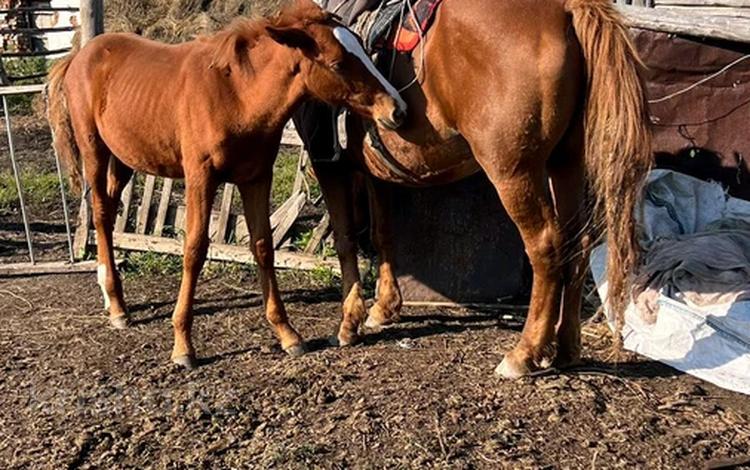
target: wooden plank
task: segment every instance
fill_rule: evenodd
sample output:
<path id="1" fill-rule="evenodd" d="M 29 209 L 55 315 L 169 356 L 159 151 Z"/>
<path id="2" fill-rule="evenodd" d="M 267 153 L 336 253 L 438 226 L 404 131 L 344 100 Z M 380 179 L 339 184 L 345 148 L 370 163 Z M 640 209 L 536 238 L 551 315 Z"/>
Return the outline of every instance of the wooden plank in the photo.
<path id="1" fill-rule="evenodd" d="M 297 163 L 297 168 L 293 185 L 292 194 L 296 194 L 301 192 L 306 188 L 302 187 L 305 186 L 305 175 L 304 173 L 308 163 L 308 158 L 307 153 L 303 147 L 301 146 Z"/>
<path id="2" fill-rule="evenodd" d="M 20 7 L 8 8 L 4 8 L 0 9 L 0 15 L 4 15 L 9 13 L 24 12 L 44 13 L 65 12 L 78 12 L 80 8 L 72 7 L 48 7 L 40 6 L 38 7 L 34 6 L 28 7 L 18 6 Z"/>
<path id="3" fill-rule="evenodd" d="M 104 13 L 103 0 L 80 0 L 80 9 L 79 14 L 81 26 L 81 47 L 89 40 L 95 36 L 104 32 Z"/>
<path id="4" fill-rule="evenodd" d="M 320 222 L 315 228 L 309 241 L 303 252 L 305 254 L 310 255 L 314 255 L 330 230 L 330 214 L 326 212 Z"/>
<path id="5" fill-rule="evenodd" d="M 0 88 L 0 96 L 5 96 L 23 94 L 27 94 L 40 93 L 44 90 L 45 86 L 44 84 L 34 84 L 32 85 L 24 85 L 8 86 L 4 86 Z"/>
<path id="6" fill-rule="evenodd" d="M 234 229 L 234 243 L 238 245 L 245 245 L 250 243 L 250 233 L 244 215 L 239 215 L 235 218 Z"/>
<path id="7" fill-rule="evenodd" d="M 13 263 L 0 265 L 0 276 L 8 277 L 34 275 L 63 274 L 74 273 L 95 272 L 97 269 L 97 260 L 72 263 L 62 261 L 37 263 L 33 265 L 29 263 Z M 117 265 L 121 264 L 123 260 L 116 260 Z"/>
<path id="8" fill-rule="evenodd" d="M 133 188 L 136 177 L 134 174 L 133 176 L 123 190 L 121 197 L 122 211 L 118 215 L 115 222 L 114 231 L 117 232 L 122 232 L 125 230 L 128 218 Z"/>
<path id="9" fill-rule="evenodd" d="M 732 18 L 704 15 L 695 15 L 687 11 L 675 11 L 665 8 L 654 9 L 622 5 L 617 5 L 618 9 L 623 13 L 629 26 L 642 29 L 699 37 L 708 37 L 740 42 L 750 42 L 750 19 Z"/>
<path id="10" fill-rule="evenodd" d="M 143 195 L 137 214 L 136 221 L 136 233 L 143 234 L 146 232 L 151 205 L 155 184 L 156 177 L 152 175 L 147 175 L 145 181 Z"/>
<path id="11" fill-rule="evenodd" d="M 74 257 L 77 259 L 81 259 L 85 257 L 87 247 L 89 243 L 89 232 L 91 221 L 91 209 L 88 200 L 84 192 L 84 197 L 82 197 L 78 215 L 78 219 L 74 239 L 73 247 Z"/>
<path id="12" fill-rule="evenodd" d="M 116 233 L 113 237 L 113 243 L 115 248 L 124 250 L 147 251 L 181 256 L 183 252 L 183 243 L 179 240 L 153 236 L 128 233 Z M 324 260 L 319 258 L 292 252 L 277 252 L 275 254 L 275 261 L 274 266 L 278 268 L 309 270 L 324 267 L 330 268 L 335 272 L 340 272 L 338 261 L 330 260 Z M 235 262 L 247 264 L 256 264 L 248 247 L 212 243 L 209 247 L 207 259 L 219 261 Z"/>
<path id="13" fill-rule="evenodd" d="M 225 242 L 229 217 L 230 213 L 235 186 L 228 183 L 224 187 L 221 205 L 219 213 L 219 217 L 216 223 L 216 231 L 212 233 L 212 241 L 221 243 Z"/>
<path id="14" fill-rule="evenodd" d="M 161 193 L 160 199 L 156 215 L 154 230 L 154 236 L 162 236 L 169 207 L 169 203 L 171 196 L 173 184 L 173 180 L 170 178 L 164 178 Z"/>
<path id="15" fill-rule="evenodd" d="M 3 52 L 3 58 L 15 58 L 40 57 L 64 54 L 70 51 L 72 48 L 59 48 L 61 49 L 47 50 L 28 51 L 20 52 Z"/>
<path id="16" fill-rule="evenodd" d="M 288 199 L 280 206 L 277 209 L 270 217 L 270 224 L 272 231 L 277 227 L 284 216 L 290 209 L 290 207 L 294 204 L 296 200 L 298 195 L 293 195 Z"/>
<path id="17" fill-rule="evenodd" d="M 655 6 L 665 5 L 668 6 L 683 6 L 716 7 L 750 8 L 750 0 L 655 0 L 654 2 Z"/>
<path id="18" fill-rule="evenodd" d="M 467 303 L 456 302 L 426 301 L 408 301 L 403 301 L 403 306 L 416 307 L 439 308 L 458 308 L 462 309 L 466 308 L 474 310 L 507 311 L 524 311 L 528 310 L 529 306 L 520 304 L 496 303 L 475 303 L 471 302 Z M 502 319 L 508 320 L 513 319 L 518 319 L 518 321 L 525 321 L 525 314 L 517 315 L 507 314 L 502 316 Z"/>
<path id="19" fill-rule="evenodd" d="M 303 143 L 291 121 L 284 127 L 282 137 L 281 144 L 285 145 L 298 146 L 303 146 Z"/>
<path id="20" fill-rule="evenodd" d="M 704 16 L 708 17 L 725 18 L 730 21 L 734 19 L 746 20 L 750 20 L 750 9 L 742 8 L 708 7 L 680 6 L 671 6 L 669 7 L 657 6 L 655 11 L 665 11 L 665 10 L 678 13 L 683 13 L 687 15 Z"/>
<path id="21" fill-rule="evenodd" d="M 278 248 L 298 217 L 300 212 L 306 201 L 306 195 L 303 193 L 299 193 L 293 198 L 293 203 L 289 207 L 287 211 L 282 215 L 277 226 L 273 231 L 273 244 L 274 248 Z"/>
<path id="22" fill-rule="evenodd" d="M 178 238 L 183 239 L 183 235 L 178 232 L 186 232 L 186 215 L 187 211 L 186 206 L 182 205 L 177 206 L 175 214 L 174 227 L 178 234 Z M 218 211 L 212 211 L 210 216 L 209 227 L 209 237 L 213 240 L 216 236 L 217 228 L 220 215 Z"/>

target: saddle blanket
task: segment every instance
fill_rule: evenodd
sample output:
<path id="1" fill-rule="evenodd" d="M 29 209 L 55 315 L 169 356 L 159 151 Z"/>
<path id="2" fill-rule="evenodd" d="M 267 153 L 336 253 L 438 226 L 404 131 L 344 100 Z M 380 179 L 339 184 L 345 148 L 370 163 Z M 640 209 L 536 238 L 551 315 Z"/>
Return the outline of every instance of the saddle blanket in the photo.
<path id="1" fill-rule="evenodd" d="M 400 52 L 411 52 L 419 43 L 421 38 L 426 32 L 431 24 L 441 0 L 315 0 L 319 5 L 326 10 L 339 16 L 346 25 L 352 27 L 364 38 L 367 48 L 370 52 L 378 48 L 392 48 Z"/>

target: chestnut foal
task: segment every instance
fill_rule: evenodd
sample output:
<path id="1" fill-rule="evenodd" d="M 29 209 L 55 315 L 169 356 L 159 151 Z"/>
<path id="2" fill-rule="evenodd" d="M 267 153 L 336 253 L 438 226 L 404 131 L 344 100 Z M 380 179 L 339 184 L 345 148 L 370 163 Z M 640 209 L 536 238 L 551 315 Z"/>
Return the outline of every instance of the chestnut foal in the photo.
<path id="1" fill-rule="evenodd" d="M 187 213 L 183 276 L 173 318 L 175 340 L 171 360 L 189 368 L 195 366 L 195 351 L 191 340 L 192 312 L 196 283 L 207 253 L 210 212 L 215 193 L 220 182 L 232 182 L 239 188 L 251 237 L 251 248 L 258 265 L 266 314 L 285 351 L 293 356 L 304 352 L 304 342 L 289 322 L 276 283 L 269 214 L 269 201 L 273 165 L 280 143 L 283 127 L 295 109 L 308 97 L 350 108 L 365 118 L 375 120 L 389 128 L 396 128 L 405 116 L 405 103 L 362 53 L 360 44 L 351 33 L 309 0 L 302 0 L 287 8 L 273 19 L 241 20 L 213 36 L 178 45 L 165 45 L 127 34 L 106 34 L 98 37 L 54 66 L 48 85 L 49 114 L 56 150 L 65 163 L 75 188 L 84 176 L 91 189 L 97 241 L 98 278 L 113 327 L 127 327 L 128 316 L 113 254 L 112 233 L 120 195 L 133 170 L 171 178 L 185 177 Z"/>

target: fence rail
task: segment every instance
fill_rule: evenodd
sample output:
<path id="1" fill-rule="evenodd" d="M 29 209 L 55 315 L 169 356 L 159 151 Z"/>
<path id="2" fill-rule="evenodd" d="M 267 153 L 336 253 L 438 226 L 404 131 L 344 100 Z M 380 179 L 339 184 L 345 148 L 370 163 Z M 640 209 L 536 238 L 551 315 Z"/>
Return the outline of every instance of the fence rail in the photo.
<path id="1" fill-rule="evenodd" d="M 80 8 L 72 7 L 48 7 L 41 6 L 37 7 L 18 7 L 12 8 L 0 9 L 0 14 L 27 13 L 44 13 L 67 12 L 78 12 Z"/>
<path id="2" fill-rule="evenodd" d="M 636 28 L 696 37 L 703 37 L 740 42 L 750 43 L 750 1 L 746 0 L 618 0 L 614 1 L 626 18 L 629 26 Z"/>

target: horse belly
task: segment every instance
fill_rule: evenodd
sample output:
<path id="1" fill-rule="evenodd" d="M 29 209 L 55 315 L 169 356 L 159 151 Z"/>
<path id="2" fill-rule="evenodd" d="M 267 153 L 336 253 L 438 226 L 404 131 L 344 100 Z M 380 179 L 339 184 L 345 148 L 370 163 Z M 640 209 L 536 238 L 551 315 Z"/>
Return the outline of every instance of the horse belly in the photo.
<path id="1" fill-rule="evenodd" d="M 388 154 L 383 156 L 370 145 L 366 138 L 363 148 L 363 155 L 365 163 L 370 173 L 382 180 L 414 186 L 428 186 L 448 183 L 460 180 L 477 172 L 479 168 L 466 142 L 459 136 L 454 137 L 429 144 L 424 143 L 416 145 L 395 135 L 384 135 L 380 137 L 388 150 Z"/>
<path id="2" fill-rule="evenodd" d="M 181 158 L 170 143 L 155 136 L 141 134 L 137 129 L 125 128 L 104 125 L 99 128 L 100 135 L 107 146 L 116 158 L 129 167 L 137 171 L 158 176 L 174 178 L 182 178 L 184 175 Z"/>
<path id="3" fill-rule="evenodd" d="M 437 102 L 422 95 L 423 90 L 415 87 L 403 94 L 410 105 L 410 113 L 409 121 L 405 127 L 397 131 L 390 131 L 380 128 L 378 131 L 382 142 L 387 151 L 387 155 L 381 155 L 371 143 L 369 136 L 364 136 L 363 157 L 369 171 L 375 176 L 383 180 L 417 186 L 427 186 L 453 182 L 476 173 L 479 169 L 467 142 L 450 123 Z"/>

